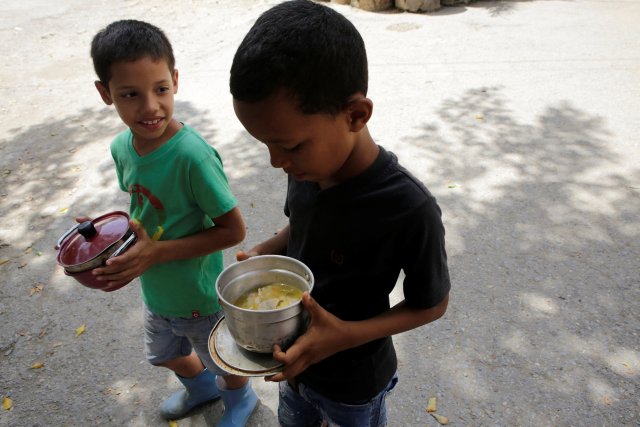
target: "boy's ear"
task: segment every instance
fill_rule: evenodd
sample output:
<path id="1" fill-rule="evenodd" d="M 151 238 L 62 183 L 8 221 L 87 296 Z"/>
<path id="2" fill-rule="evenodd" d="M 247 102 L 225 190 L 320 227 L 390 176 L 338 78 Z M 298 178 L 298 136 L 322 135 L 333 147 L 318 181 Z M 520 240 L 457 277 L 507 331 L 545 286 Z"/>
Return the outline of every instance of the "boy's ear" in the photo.
<path id="1" fill-rule="evenodd" d="M 348 102 L 345 109 L 349 123 L 350 132 L 359 132 L 366 125 L 372 114 L 373 106 L 372 101 L 361 94 L 354 95 Z"/>
<path id="2" fill-rule="evenodd" d="M 176 94 L 177 94 L 178 88 L 178 78 L 179 74 L 177 69 L 174 69 L 173 76 L 173 93 Z"/>
<path id="3" fill-rule="evenodd" d="M 106 105 L 112 105 L 113 103 L 109 90 L 103 83 L 99 81 L 95 81 L 94 83 L 96 88 L 98 91 L 103 101 Z"/>

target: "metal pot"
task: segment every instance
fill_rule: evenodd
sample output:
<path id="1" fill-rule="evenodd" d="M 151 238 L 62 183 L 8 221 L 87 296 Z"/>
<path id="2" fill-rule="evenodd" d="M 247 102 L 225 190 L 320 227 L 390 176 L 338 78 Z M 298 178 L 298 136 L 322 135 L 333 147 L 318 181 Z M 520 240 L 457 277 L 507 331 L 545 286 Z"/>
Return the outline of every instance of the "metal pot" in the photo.
<path id="1" fill-rule="evenodd" d="M 128 283 L 113 287 L 108 287 L 106 281 L 99 281 L 90 273 L 93 269 L 104 266 L 107 259 L 120 255 L 135 243 L 136 237 L 129 225 L 129 217 L 126 212 L 116 211 L 101 216 L 92 220 L 77 224 L 61 236 L 57 243 L 59 250 L 57 257 L 58 264 L 64 268 L 64 272 L 85 286 L 95 289 L 99 289 L 109 292 L 119 289 Z"/>
<path id="2" fill-rule="evenodd" d="M 307 328 L 308 316 L 300 301 L 290 306 L 272 310 L 251 310 L 238 307 L 233 304 L 240 296 L 262 285 L 276 282 L 291 285 L 303 291 L 312 291 L 315 280 L 310 269 L 303 263 L 290 257 L 275 255 L 264 255 L 253 257 L 229 266 L 220 274 L 216 282 L 216 289 L 219 301 L 225 314 L 226 327 L 238 345 L 247 350 L 260 353 L 271 353 L 276 342 L 283 349 L 288 348 Z"/>

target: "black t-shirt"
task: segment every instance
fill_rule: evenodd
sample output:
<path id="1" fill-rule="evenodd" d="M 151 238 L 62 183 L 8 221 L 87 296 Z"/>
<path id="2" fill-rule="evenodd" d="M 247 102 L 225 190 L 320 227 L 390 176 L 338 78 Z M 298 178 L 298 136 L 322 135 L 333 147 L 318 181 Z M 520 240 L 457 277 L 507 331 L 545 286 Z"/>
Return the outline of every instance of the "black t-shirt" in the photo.
<path id="1" fill-rule="evenodd" d="M 420 181 L 398 164 L 396 156 L 380 147 L 380 152 L 374 163 L 362 174 L 323 191 L 316 183 L 296 181 L 289 177 L 285 214 L 289 217 L 290 233 L 286 254 L 307 264 L 314 274 L 315 282 L 312 295 L 321 306 L 342 320 L 364 320 L 383 313 L 390 308 L 389 296 L 402 270 L 405 274 L 403 288 L 406 305 L 415 308 L 429 308 L 439 304 L 448 293 L 450 288 L 441 212 L 434 198 Z M 310 367 L 296 379 L 331 399 L 347 403 L 361 402 L 372 398 L 384 388 L 397 369 L 397 360 L 391 337 L 387 337 L 336 354 Z"/>

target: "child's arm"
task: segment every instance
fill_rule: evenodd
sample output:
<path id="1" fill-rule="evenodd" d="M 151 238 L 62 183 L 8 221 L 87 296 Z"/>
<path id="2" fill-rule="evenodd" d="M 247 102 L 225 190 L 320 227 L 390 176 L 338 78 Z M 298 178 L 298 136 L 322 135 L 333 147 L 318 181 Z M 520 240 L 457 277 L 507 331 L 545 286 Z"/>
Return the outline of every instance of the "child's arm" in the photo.
<path id="1" fill-rule="evenodd" d="M 237 207 L 225 214 L 213 219 L 215 226 L 196 234 L 175 240 L 155 241 L 149 238 L 145 230 L 133 221 L 129 223 L 137 237 L 136 243 L 123 254 L 108 260 L 105 267 L 94 269 L 93 274 L 101 281 L 108 281 L 109 288 L 138 277 L 152 265 L 175 260 L 194 258 L 228 248 L 244 240 L 246 232 L 244 221 Z"/>
<path id="2" fill-rule="evenodd" d="M 415 309 L 407 307 L 404 300 L 384 313 L 370 319 L 359 321 L 343 321 L 322 308 L 309 294 L 305 292 L 302 302 L 311 315 L 311 321 L 306 333 L 299 337 L 293 345 L 284 353 L 277 345 L 272 357 L 286 365 L 283 371 L 266 379 L 270 381 L 282 381 L 286 379 L 292 379 L 303 371 L 309 366 L 341 351 L 358 346 L 376 339 L 385 337 L 410 330 L 434 321 L 441 317 L 446 311 L 448 303 L 448 295 L 437 305 L 428 309 Z"/>
<path id="3" fill-rule="evenodd" d="M 242 261 L 247 259 L 250 257 L 260 255 L 278 255 L 285 254 L 288 243 L 289 230 L 289 226 L 288 224 L 279 231 L 271 238 L 255 246 L 251 249 L 247 251 L 238 251 L 236 255 L 237 261 Z"/>

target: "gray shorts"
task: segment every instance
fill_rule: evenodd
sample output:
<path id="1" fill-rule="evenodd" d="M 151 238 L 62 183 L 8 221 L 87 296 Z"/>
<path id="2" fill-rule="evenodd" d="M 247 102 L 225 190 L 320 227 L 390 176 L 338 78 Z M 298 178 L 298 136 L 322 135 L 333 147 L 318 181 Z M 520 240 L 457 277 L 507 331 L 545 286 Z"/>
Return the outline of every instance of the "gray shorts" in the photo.
<path id="1" fill-rule="evenodd" d="M 189 355 L 194 350 L 208 370 L 217 375 L 225 376 L 229 374 L 217 366 L 211 358 L 208 347 L 209 336 L 214 326 L 223 315 L 222 311 L 208 316 L 201 316 L 196 318 L 176 317 L 165 317 L 153 313 L 144 305 L 144 341 L 146 358 L 154 366 L 176 358 Z"/>

